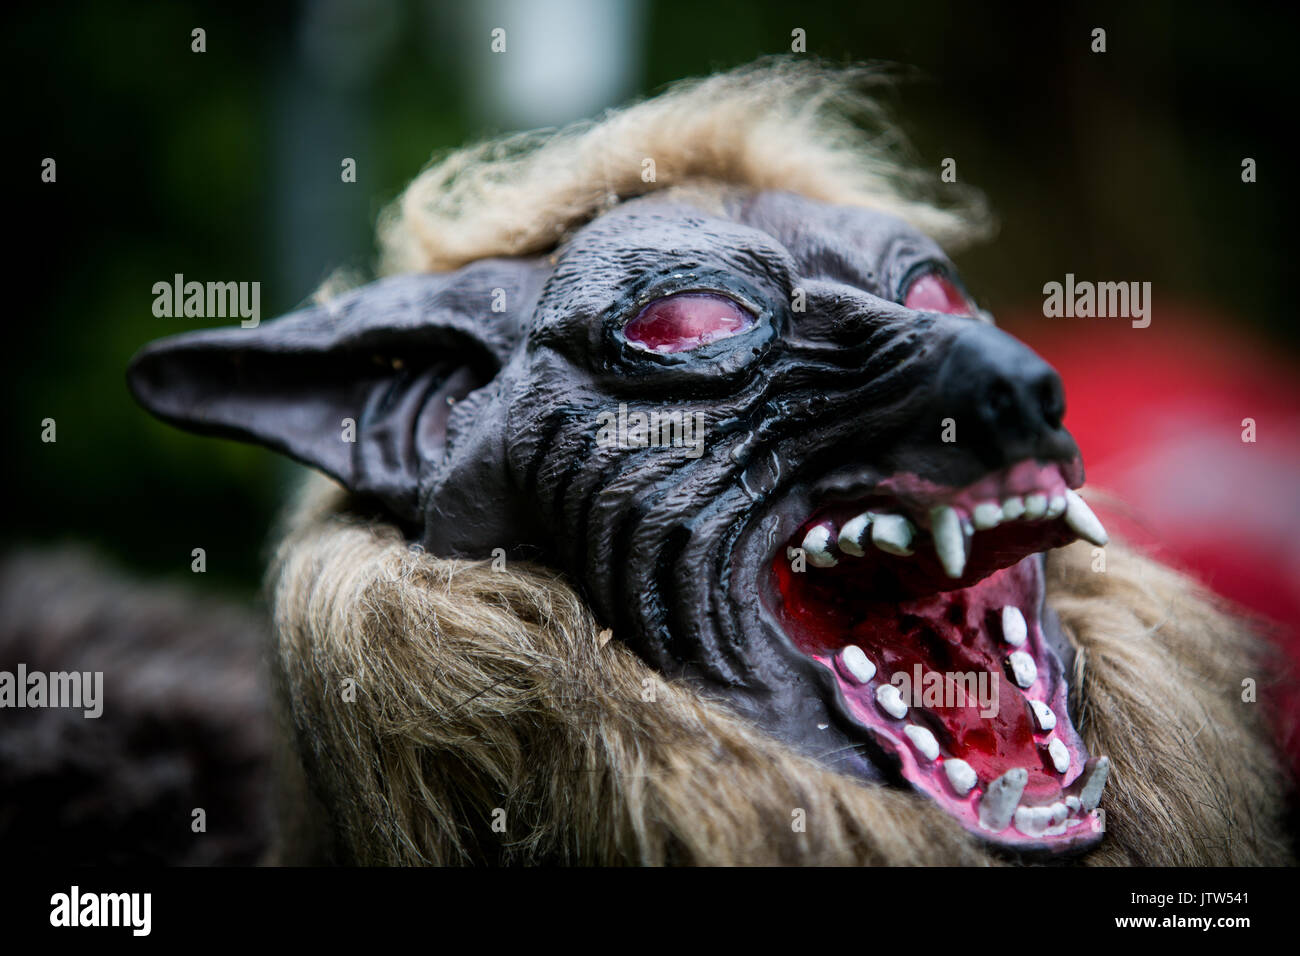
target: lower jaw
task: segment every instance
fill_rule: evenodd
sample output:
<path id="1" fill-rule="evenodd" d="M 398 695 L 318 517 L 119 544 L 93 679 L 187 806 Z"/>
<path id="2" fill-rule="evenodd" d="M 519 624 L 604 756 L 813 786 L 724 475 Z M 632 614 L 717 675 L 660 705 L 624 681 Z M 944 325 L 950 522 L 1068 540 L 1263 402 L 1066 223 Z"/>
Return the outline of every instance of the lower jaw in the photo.
<path id="1" fill-rule="evenodd" d="M 1019 850 L 1067 851 L 1090 845 L 1100 837 L 1090 813 L 1108 765 L 1090 757 L 1069 717 L 1067 683 L 1060 660 L 1049 645 L 1056 639 L 1054 618 L 1045 608 L 1041 554 L 1034 554 L 962 588 L 915 596 L 873 596 L 820 576 L 796 572 L 779 556 L 772 564 L 774 615 L 795 647 L 832 674 L 837 706 L 853 733 L 877 761 L 891 763 L 907 784 L 927 796 L 972 832 L 997 845 Z M 1002 623 L 1006 608 L 1015 608 L 1025 623 L 1023 642 L 1009 644 Z M 1033 680 L 1009 667 L 1008 660 L 1018 650 L 1034 663 Z M 866 659 L 875 673 L 864 681 L 860 660 Z M 848 664 L 849 654 L 860 663 L 856 670 Z M 1045 707 L 1055 724 L 1042 717 Z"/>

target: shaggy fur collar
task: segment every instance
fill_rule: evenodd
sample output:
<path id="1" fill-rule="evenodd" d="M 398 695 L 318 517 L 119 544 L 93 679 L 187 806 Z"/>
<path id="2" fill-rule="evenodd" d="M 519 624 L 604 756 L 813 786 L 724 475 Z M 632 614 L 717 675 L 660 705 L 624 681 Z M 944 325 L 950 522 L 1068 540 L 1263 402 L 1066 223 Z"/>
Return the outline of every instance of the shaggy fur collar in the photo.
<path id="1" fill-rule="evenodd" d="M 634 864 L 1006 864 L 924 799 L 902 789 L 862 783 L 828 771 L 740 721 L 691 687 L 663 679 L 600 627 L 570 584 L 545 569 L 435 559 L 411 547 L 391 525 L 352 514 L 338 488 L 316 479 L 287 528 L 269 576 L 275 612 L 278 706 L 296 747 L 287 757 L 283 861 L 380 864 L 515 863 Z M 1289 858 L 1280 823 L 1282 774 L 1257 703 L 1242 702 L 1242 680 L 1266 681 L 1257 643 L 1182 575 L 1116 545 L 1109 547 L 1105 572 L 1093 571 L 1091 551 L 1081 544 L 1050 554 L 1048 598 L 1077 650 L 1071 696 L 1089 750 L 1110 755 L 1114 765 L 1102 804 L 1107 836 L 1082 864 L 1207 865 L 1278 864 Z"/>

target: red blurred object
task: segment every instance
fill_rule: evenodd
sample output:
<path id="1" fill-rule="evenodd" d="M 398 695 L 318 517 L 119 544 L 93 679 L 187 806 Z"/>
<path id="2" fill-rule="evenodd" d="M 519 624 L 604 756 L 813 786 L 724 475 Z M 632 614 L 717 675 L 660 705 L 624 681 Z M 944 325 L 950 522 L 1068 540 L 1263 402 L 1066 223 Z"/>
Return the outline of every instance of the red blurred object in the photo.
<path id="1" fill-rule="evenodd" d="M 1051 318 L 1026 314 L 1009 316 L 1003 324 L 1053 364 L 1064 380 L 1068 406 L 1066 422 L 1084 454 L 1090 501 L 1108 529 L 1168 563 L 1190 572 L 1213 590 L 1276 625 L 1274 635 L 1295 669 L 1292 675 L 1260 675 L 1260 700 L 1278 705 L 1279 730 L 1294 766 L 1300 770 L 1300 689 L 1293 674 L 1300 673 L 1300 490 L 1300 362 L 1244 335 L 1232 322 L 1193 310 L 1168 307 L 1155 311 L 1150 327 L 1139 329 L 1123 318 Z M 1281 700 L 1269 701 L 1266 679 L 1277 679 Z M 1254 442 L 1242 440 L 1250 426 L 1254 422 Z"/>

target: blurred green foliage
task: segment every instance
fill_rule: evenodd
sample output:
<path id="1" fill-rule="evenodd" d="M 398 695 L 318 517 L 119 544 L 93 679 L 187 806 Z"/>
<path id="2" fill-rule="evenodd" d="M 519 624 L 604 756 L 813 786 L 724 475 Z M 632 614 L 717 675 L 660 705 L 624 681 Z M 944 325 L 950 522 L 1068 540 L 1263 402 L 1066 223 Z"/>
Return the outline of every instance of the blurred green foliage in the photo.
<path id="1" fill-rule="evenodd" d="M 210 581 L 243 590 L 257 586 L 266 534 L 295 472 L 268 452 L 180 433 L 149 418 L 127 396 L 122 373 L 133 351 L 152 338 L 193 328 L 195 322 L 153 317 L 151 285 L 176 273 L 202 279 L 261 279 L 264 318 L 290 309 L 337 265 L 368 266 L 375 214 L 436 151 L 495 131 L 470 109 L 459 37 L 435 4 L 397 3 L 394 39 L 364 86 L 338 91 L 365 143 L 339 141 L 316 165 L 283 166 L 282 147 L 303 65 L 298 51 L 302 8 L 295 5 L 143 4 L 110 1 L 73 7 L 43 6 L 7 13 L 6 60 L 13 73 L 9 182 L 16 184 L 19 306 L 10 317 L 5 381 L 11 541 L 90 540 L 123 561 L 159 574 L 187 575 L 192 548 L 206 548 Z M 960 180 L 985 189 L 1003 225 L 997 241 L 959 258 L 969 285 L 994 310 L 1041 301 L 1041 283 L 1069 272 L 1092 278 L 1152 280 L 1159 301 L 1202 305 L 1289 349 L 1298 341 L 1284 283 L 1292 273 L 1292 224 L 1282 202 L 1293 102 L 1292 65 L 1279 49 L 1291 32 L 1281 7 L 1259 17 L 1237 5 L 1014 5 L 993 11 L 968 3 L 723 3 L 667 0 L 648 3 L 642 17 L 640 93 L 650 93 L 665 82 L 788 50 L 793 27 L 806 29 L 809 51 L 834 61 L 881 59 L 919 68 L 889 99 L 925 164 L 955 156 Z M 283 199 L 291 183 L 326 202 L 344 188 L 355 198 L 321 210 L 331 229 L 323 236 Z M 314 275 L 284 280 L 283 250 L 310 235 Z M 337 156 L 366 155 L 358 185 L 340 186 Z M 1244 187 L 1239 174 L 1244 155 L 1258 159 L 1260 183 Z M 57 186 L 39 183 L 39 163 L 47 155 L 58 159 Z M 1092 27 L 1108 30 L 1108 53 L 1088 52 Z M 208 52 L 190 53 L 190 29 L 206 28 Z M 40 421 L 56 419 L 58 443 L 40 443 Z"/>

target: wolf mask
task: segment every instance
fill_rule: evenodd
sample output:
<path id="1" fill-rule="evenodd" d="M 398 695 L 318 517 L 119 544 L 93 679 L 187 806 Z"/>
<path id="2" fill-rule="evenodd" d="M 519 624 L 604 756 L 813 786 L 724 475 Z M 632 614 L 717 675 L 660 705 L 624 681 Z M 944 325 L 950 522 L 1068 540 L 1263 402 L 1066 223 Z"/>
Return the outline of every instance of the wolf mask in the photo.
<path id="1" fill-rule="evenodd" d="M 696 685 L 780 739 L 848 774 L 911 785 L 987 841 L 1019 849 L 1076 850 L 1099 839 L 1089 821 L 1109 769 L 1105 757 L 1086 752 L 1066 701 L 1071 651 L 1044 599 L 1042 552 L 1081 537 L 1104 546 L 1105 532 L 1075 490 L 1084 480 L 1078 449 L 1062 425 L 1063 389 L 1054 371 L 975 306 L 937 244 L 894 215 L 768 190 L 729 189 L 707 205 L 667 191 L 619 203 L 576 230 L 547 255 L 483 258 L 450 272 L 392 276 L 258 327 L 200 331 L 155 342 L 136 357 L 128 378 L 138 401 L 165 421 L 196 431 L 260 443 L 322 470 L 388 513 L 434 556 L 527 559 L 560 569 L 581 588 L 600 619 L 653 668 Z"/>

